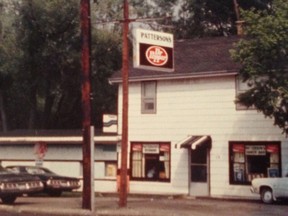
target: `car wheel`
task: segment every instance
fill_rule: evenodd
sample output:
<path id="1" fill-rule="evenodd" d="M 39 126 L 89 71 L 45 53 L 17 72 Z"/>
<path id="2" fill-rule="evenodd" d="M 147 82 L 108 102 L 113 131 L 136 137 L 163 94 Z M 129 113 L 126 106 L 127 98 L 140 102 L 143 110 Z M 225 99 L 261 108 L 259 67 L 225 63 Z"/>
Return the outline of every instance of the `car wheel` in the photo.
<path id="1" fill-rule="evenodd" d="M 13 204 L 17 198 L 16 196 L 4 196 L 6 197 L 1 197 L 2 202 L 5 204 Z"/>
<path id="2" fill-rule="evenodd" d="M 50 191 L 48 194 L 49 196 L 54 197 L 60 197 L 62 193 L 62 191 Z"/>
<path id="3" fill-rule="evenodd" d="M 273 203 L 273 193 L 271 189 L 269 188 L 264 188 L 261 192 L 261 199 L 263 203 L 269 204 Z"/>

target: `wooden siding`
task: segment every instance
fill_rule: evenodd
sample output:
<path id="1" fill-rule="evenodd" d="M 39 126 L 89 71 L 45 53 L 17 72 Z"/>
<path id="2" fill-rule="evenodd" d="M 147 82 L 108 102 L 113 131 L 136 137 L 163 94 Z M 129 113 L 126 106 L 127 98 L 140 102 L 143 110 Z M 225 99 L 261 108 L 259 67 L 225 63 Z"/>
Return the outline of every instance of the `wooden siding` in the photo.
<path id="1" fill-rule="evenodd" d="M 43 166 L 48 168 L 58 174 L 76 177 L 82 179 L 82 144 L 61 144 L 48 144 L 48 150 L 43 160 Z M 94 170 L 94 183 L 95 181 L 94 187 L 96 192 L 106 192 L 113 193 L 117 192 L 116 183 L 116 177 L 104 177 L 105 167 L 105 161 L 113 161 L 117 162 L 117 158 L 116 145 L 115 147 L 115 151 L 107 151 L 105 148 L 106 144 L 100 145 L 96 144 L 95 146 L 94 159 L 95 157 Z M 8 143 L 0 145 L 0 161 L 3 166 L 14 165 L 30 165 L 34 166 L 37 155 L 34 154 L 34 144 L 16 144 Z M 101 165 L 102 169 L 99 169 L 99 164 Z M 78 191 L 82 191 L 81 187 Z"/>
<path id="2" fill-rule="evenodd" d="M 129 142 L 134 141 L 163 141 L 171 142 L 171 182 L 167 184 L 159 183 L 159 188 L 157 185 L 157 193 L 163 192 L 188 193 L 188 154 L 186 149 L 173 148 L 175 144 L 189 135 L 210 135 L 212 139 L 211 160 L 211 196 L 251 196 L 248 186 L 237 186 L 229 184 L 229 173 L 228 142 L 232 140 L 247 141 L 282 141 L 282 162 L 283 174 L 288 173 L 288 161 L 287 157 L 288 149 L 288 141 L 278 128 L 273 125 L 273 121 L 254 110 L 247 110 L 237 111 L 234 101 L 236 92 L 235 87 L 235 76 L 228 76 L 200 79 L 167 80 L 157 82 L 157 110 L 156 114 L 141 114 L 141 84 L 136 82 L 130 84 L 129 89 Z M 131 192 L 147 192 L 149 183 L 143 182 L 131 182 Z M 119 102 L 118 106 L 119 124 L 119 133 L 121 133 L 122 99 L 121 84 L 119 87 Z"/>
<path id="3" fill-rule="evenodd" d="M 44 160 L 65 161 L 82 161 L 82 145 L 77 145 L 73 144 L 69 145 L 67 144 L 63 145 L 59 145 L 49 144 L 47 147 L 47 151 L 45 155 Z M 26 144 L 20 145 L 7 144 L 3 145 L 0 145 L 0 160 L 19 160 L 17 161 L 26 160 L 35 160 L 37 156 L 34 151 L 34 144 Z M 94 156 L 95 160 L 108 160 L 106 161 L 112 160 L 116 161 L 117 159 L 116 146 L 114 151 L 106 151 L 103 149 L 103 145 L 95 145 Z"/>

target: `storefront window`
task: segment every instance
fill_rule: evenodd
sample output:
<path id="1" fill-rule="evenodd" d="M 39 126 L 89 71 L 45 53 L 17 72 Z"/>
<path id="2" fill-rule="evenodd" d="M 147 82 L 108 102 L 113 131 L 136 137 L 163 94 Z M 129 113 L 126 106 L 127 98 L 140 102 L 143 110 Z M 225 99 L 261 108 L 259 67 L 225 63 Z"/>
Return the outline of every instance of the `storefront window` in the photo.
<path id="1" fill-rule="evenodd" d="M 280 143 L 278 142 L 229 142 L 230 170 L 230 184 L 250 184 L 254 178 L 273 177 L 277 177 L 281 176 Z"/>
<path id="2" fill-rule="evenodd" d="M 131 179 L 134 180 L 162 181 L 170 181 L 170 143 L 131 143 Z"/>

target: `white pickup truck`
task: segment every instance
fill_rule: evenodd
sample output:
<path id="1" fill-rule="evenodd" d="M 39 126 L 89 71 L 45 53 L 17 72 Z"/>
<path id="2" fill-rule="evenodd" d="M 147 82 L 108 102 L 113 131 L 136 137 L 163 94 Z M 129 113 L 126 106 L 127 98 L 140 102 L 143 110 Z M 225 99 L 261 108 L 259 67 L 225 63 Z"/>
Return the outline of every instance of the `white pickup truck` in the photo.
<path id="1" fill-rule="evenodd" d="M 286 176 L 287 177 L 283 177 L 263 178 L 257 178 L 252 180 L 252 185 L 250 189 L 252 193 L 260 194 L 260 197 L 263 203 L 270 204 L 277 200 L 278 199 L 284 198 L 288 198 L 288 177 Z"/>

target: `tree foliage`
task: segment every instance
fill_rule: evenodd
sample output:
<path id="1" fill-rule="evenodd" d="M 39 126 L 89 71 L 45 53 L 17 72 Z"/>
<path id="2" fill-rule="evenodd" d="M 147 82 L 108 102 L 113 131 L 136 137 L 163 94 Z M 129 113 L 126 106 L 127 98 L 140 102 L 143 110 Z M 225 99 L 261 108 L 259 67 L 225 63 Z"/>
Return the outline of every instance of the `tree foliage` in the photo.
<path id="1" fill-rule="evenodd" d="M 17 111 L 18 115 L 9 112 L 10 126 L 13 128 L 48 128 L 63 124 L 72 110 L 76 116 L 80 108 L 77 104 L 79 100 L 79 74 L 80 64 L 79 60 L 80 56 L 79 51 L 80 50 L 79 23 L 78 19 L 79 13 L 79 6 L 75 0 L 63 1 L 26 0 L 19 4 L 19 15 L 15 21 L 16 33 L 16 46 L 20 48 L 21 54 L 17 73 L 13 78 L 13 86 L 10 93 L 9 109 Z M 70 127 L 73 127 L 75 123 L 70 121 Z M 69 108 L 74 106 L 74 110 Z M 59 119 L 61 119 L 61 124 L 59 123 Z"/>
<path id="2" fill-rule="evenodd" d="M 92 92 L 92 104 L 93 120 L 96 127 L 98 128 L 102 127 L 102 115 L 105 114 L 117 113 L 117 87 L 109 84 L 108 80 L 112 75 L 115 71 L 120 70 L 121 66 L 122 55 L 121 48 L 122 50 L 121 43 L 122 39 L 121 35 L 110 34 L 112 32 L 101 30 L 94 30 L 92 36 L 92 74 L 91 78 L 93 94 Z"/>
<path id="3" fill-rule="evenodd" d="M 82 122 L 81 95 L 81 65 L 80 58 L 81 54 L 80 9 L 79 0 L 2 0 L 0 7 L 0 103 L 1 125 L 2 129 L 35 128 L 41 129 L 58 128 L 81 128 Z M 162 30 L 174 33 L 176 38 L 188 38 L 210 36 L 217 36 L 225 34 L 234 34 L 235 11 L 232 0 L 203 0 L 129 0 L 130 19 L 142 19 L 137 22 L 131 23 L 130 27 L 139 26 L 156 30 Z M 123 1 L 115 0 L 91 0 L 92 46 L 91 58 L 92 62 L 91 82 L 92 86 L 91 102 L 92 106 L 92 122 L 97 128 L 101 127 L 103 113 L 117 113 L 117 88 L 108 84 L 108 79 L 114 71 L 121 69 L 121 33 L 122 29 L 121 24 L 123 17 Z M 239 5 L 243 8 L 267 9 L 271 0 L 238 0 Z"/>
<path id="4" fill-rule="evenodd" d="M 8 91 L 12 84 L 12 76 L 16 73 L 19 57 L 19 49 L 15 45 L 15 29 L 10 27 L 14 25 L 13 24 L 14 19 L 16 15 L 15 8 L 15 0 L 7 1 L 9 0 L 3 0 L 0 4 L 0 129 L 4 131 L 8 130 L 7 119 L 7 108 L 6 106 Z"/>
<path id="5" fill-rule="evenodd" d="M 233 0 L 143 0 L 129 0 L 130 10 L 130 17 L 139 20 L 134 26 L 142 26 L 157 30 L 162 30 L 173 33 L 176 39 L 186 39 L 198 37 L 217 36 L 236 34 L 236 28 L 235 23 L 237 19 Z M 123 2 L 118 0 L 98 1 L 94 4 L 96 8 L 95 13 L 96 20 L 105 23 L 114 20 L 118 20 L 122 18 L 122 6 Z M 267 8 L 272 0 L 237 0 L 239 7 L 244 9 L 248 9 L 253 7 L 262 10 Z M 118 24 L 113 25 L 114 29 L 120 29 Z M 142 18 L 153 18 L 148 20 Z M 101 8 L 100 12 L 97 8 Z"/>
<path id="6" fill-rule="evenodd" d="M 189 38 L 211 36 L 217 36 L 230 35 L 236 34 L 236 28 L 235 23 L 237 19 L 235 8 L 233 0 L 181 0 L 177 3 L 181 6 L 174 17 L 173 25 L 178 27 L 174 29 L 175 38 Z M 248 1 L 244 0 L 237 0 L 239 7 L 246 9 L 253 7 L 260 9 L 267 8 L 268 4 L 271 0 L 252 0 Z"/>
<path id="7" fill-rule="evenodd" d="M 242 67 L 240 74 L 243 81 L 248 83 L 251 88 L 247 91 L 239 96 L 238 101 L 247 106 L 253 106 L 258 110 L 264 113 L 265 116 L 273 118 L 276 125 L 283 129 L 284 133 L 288 134 L 288 55 L 288 2 L 285 0 L 274 0 L 270 8 L 263 11 L 258 11 L 254 9 L 241 12 L 245 22 L 245 30 L 246 36 L 237 44 L 233 53 L 233 58 L 237 61 L 241 63 Z"/>
<path id="8" fill-rule="evenodd" d="M 1 86 L 1 90 L 5 89 L 4 104 L 7 115 L 7 124 L 10 129 L 33 128 L 42 129 L 81 128 L 82 124 L 81 91 L 81 58 L 80 6 L 78 0 L 53 0 L 49 1 L 41 0 L 25 0 L 14 2 L 13 10 L 15 11 L 15 16 L 11 17 L 11 25 L 5 20 L 12 37 L 6 37 L 11 43 L 1 43 L 0 52 L 1 57 L 0 68 L 1 81 L 6 73 L 12 79 L 11 86 Z M 121 48 L 118 35 L 100 31 L 93 31 L 92 50 L 92 73 L 91 77 L 92 89 L 91 97 L 93 122 L 97 127 L 101 127 L 102 116 L 103 112 L 116 112 L 116 88 L 108 84 L 108 79 L 112 72 L 120 68 Z M 0 82 L 2 84 L 8 82 Z"/>

